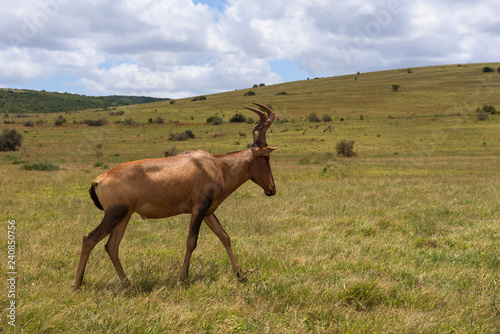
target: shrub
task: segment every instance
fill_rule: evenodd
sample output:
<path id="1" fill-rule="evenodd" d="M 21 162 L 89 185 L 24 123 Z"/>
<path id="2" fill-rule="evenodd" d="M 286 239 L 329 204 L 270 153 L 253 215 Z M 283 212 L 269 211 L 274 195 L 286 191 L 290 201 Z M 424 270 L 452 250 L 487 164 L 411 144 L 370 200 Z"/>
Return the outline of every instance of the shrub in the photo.
<path id="1" fill-rule="evenodd" d="M 217 125 L 221 125 L 223 123 L 223 119 L 220 117 L 216 116 L 212 116 L 212 117 L 207 118 L 207 122 L 208 124 Z"/>
<path id="2" fill-rule="evenodd" d="M 154 123 L 158 124 L 162 124 L 164 123 L 164 119 L 162 117 L 158 116 L 154 121 Z"/>
<path id="3" fill-rule="evenodd" d="M 177 133 L 170 133 L 168 141 L 183 141 L 188 140 L 188 138 L 186 134 L 181 132 Z"/>
<path id="4" fill-rule="evenodd" d="M 33 127 L 34 125 L 34 124 L 32 120 L 28 120 L 28 121 L 23 122 L 23 126 L 28 127 Z"/>
<path id="5" fill-rule="evenodd" d="M 477 115 L 476 116 L 478 121 L 486 121 L 488 118 L 488 113 L 483 110 L 484 109 L 479 108 L 478 107 L 476 111 Z"/>
<path id="6" fill-rule="evenodd" d="M 176 102 L 176 100 L 172 100 L 168 103 L 171 104 L 175 104 Z"/>
<path id="7" fill-rule="evenodd" d="M 327 116 L 326 114 L 322 116 L 322 121 L 325 122 L 331 122 L 332 120 L 332 119 L 328 114 Z"/>
<path id="8" fill-rule="evenodd" d="M 47 161 L 43 162 L 28 163 L 26 162 L 21 166 L 21 170 L 25 170 L 30 171 L 34 170 L 37 171 L 56 171 L 60 169 L 59 165 L 55 163 L 51 163 Z"/>
<path id="9" fill-rule="evenodd" d="M 266 85 L 264 83 L 260 83 L 259 86 L 259 87 L 263 87 Z"/>
<path id="10" fill-rule="evenodd" d="M 486 105 L 484 106 L 483 106 L 482 110 L 485 112 L 493 115 L 497 113 L 496 108 L 494 106 L 490 105 Z"/>
<path id="11" fill-rule="evenodd" d="M 247 92 L 243 95 L 246 96 L 255 96 L 256 95 L 255 92 L 250 90 L 250 91 Z"/>
<path id="12" fill-rule="evenodd" d="M 316 113 L 312 113 L 308 115 L 307 118 L 309 121 L 310 122 L 321 122 L 320 118 L 318 117 Z"/>
<path id="13" fill-rule="evenodd" d="M 20 147 L 23 139 L 21 133 L 14 129 L 4 129 L 2 135 L 0 135 L 0 151 L 16 151 L 18 147 Z"/>
<path id="14" fill-rule="evenodd" d="M 393 84 L 392 86 L 392 90 L 395 92 L 397 92 L 399 90 L 400 86 L 396 84 Z"/>
<path id="15" fill-rule="evenodd" d="M 289 94 L 285 91 L 281 91 L 281 92 L 276 93 L 277 96 L 283 95 L 287 95 Z"/>
<path id="16" fill-rule="evenodd" d="M 109 116 L 113 116 L 117 115 L 119 116 L 124 115 L 125 111 L 121 110 L 115 112 L 111 111 L 109 112 Z"/>
<path id="17" fill-rule="evenodd" d="M 103 119 L 93 120 L 85 120 L 83 123 L 87 124 L 89 126 L 103 126 L 108 124 L 110 122 L 105 118 L 101 118 Z"/>
<path id="18" fill-rule="evenodd" d="M 356 155 L 353 150 L 353 147 L 355 142 L 352 140 L 347 140 L 343 139 L 336 144 L 336 151 L 339 156 L 350 157 L 352 157 Z"/>
<path id="19" fill-rule="evenodd" d="M 182 132 L 176 133 L 170 133 L 168 141 L 185 141 L 191 138 L 195 138 L 195 137 L 194 133 L 190 130 L 186 130 L 183 134 Z"/>
<path id="20" fill-rule="evenodd" d="M 131 118 L 127 118 L 122 122 L 126 125 L 136 125 L 136 121 Z"/>
<path id="21" fill-rule="evenodd" d="M 190 101 L 203 101 L 207 99 L 206 96 L 199 96 L 194 98 Z"/>
<path id="22" fill-rule="evenodd" d="M 492 67 L 486 66 L 485 66 L 482 71 L 483 71 L 483 73 L 495 72 L 494 71 L 494 69 Z"/>
<path id="23" fill-rule="evenodd" d="M 246 121 L 246 117 L 242 114 L 241 113 L 237 113 L 232 117 L 230 118 L 230 122 L 237 123 L 242 123 Z"/>
<path id="24" fill-rule="evenodd" d="M 54 121 L 54 125 L 57 126 L 61 126 L 67 122 L 67 120 L 61 115 Z"/>

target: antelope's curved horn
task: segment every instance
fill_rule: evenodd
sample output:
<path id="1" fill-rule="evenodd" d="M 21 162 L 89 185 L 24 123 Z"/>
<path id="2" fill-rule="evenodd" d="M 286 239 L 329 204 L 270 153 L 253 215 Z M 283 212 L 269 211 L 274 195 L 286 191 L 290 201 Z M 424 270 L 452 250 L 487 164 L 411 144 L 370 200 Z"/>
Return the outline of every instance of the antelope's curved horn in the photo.
<path id="1" fill-rule="evenodd" d="M 259 103 L 253 103 L 262 108 L 265 112 L 255 108 L 251 107 L 245 107 L 246 109 L 254 111 L 255 113 L 259 115 L 260 119 L 259 123 L 255 125 L 255 126 L 252 132 L 253 133 L 254 143 L 251 145 L 254 147 L 267 147 L 266 137 L 265 137 L 267 129 L 269 128 L 274 121 L 275 117 L 275 113 L 267 106 Z"/>

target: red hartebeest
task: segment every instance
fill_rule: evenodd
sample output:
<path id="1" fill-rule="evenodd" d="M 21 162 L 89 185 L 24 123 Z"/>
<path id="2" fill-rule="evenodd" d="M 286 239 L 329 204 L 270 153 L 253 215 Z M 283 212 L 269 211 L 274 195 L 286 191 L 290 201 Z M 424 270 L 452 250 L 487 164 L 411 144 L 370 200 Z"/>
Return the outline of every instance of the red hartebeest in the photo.
<path id="1" fill-rule="evenodd" d="M 145 219 L 164 218 L 180 214 L 191 214 L 185 256 L 180 275 L 181 280 L 187 279 L 191 255 L 197 244 L 197 240 L 202 220 L 217 235 L 228 253 L 233 269 L 239 277 L 242 273 L 231 248 L 230 238 L 225 231 L 214 214 L 215 210 L 228 196 L 249 179 L 261 186 L 267 196 L 275 196 L 276 190 L 270 164 L 270 155 L 276 148 L 267 147 L 266 132 L 275 119 L 275 114 L 268 106 L 255 103 L 266 112 L 254 108 L 244 107 L 259 114 L 260 120 L 253 130 L 253 144 L 248 150 L 216 156 L 201 150 L 188 151 L 173 157 L 142 160 L 124 163 L 99 176 L 94 180 L 90 189 L 90 195 L 97 207 L 105 212 L 102 222 L 91 232 L 83 237 L 83 244 L 73 286 L 77 288 L 81 286 L 87 261 L 92 250 L 101 240 L 110 235 L 105 248 L 122 282 L 129 282 L 119 260 L 119 246 L 131 215 L 135 212 Z"/>

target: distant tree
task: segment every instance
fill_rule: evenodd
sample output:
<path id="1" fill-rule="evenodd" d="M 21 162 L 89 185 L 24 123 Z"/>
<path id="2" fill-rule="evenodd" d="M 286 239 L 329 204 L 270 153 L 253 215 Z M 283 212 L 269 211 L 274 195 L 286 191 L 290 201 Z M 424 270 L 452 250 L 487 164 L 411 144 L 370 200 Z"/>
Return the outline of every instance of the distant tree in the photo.
<path id="1" fill-rule="evenodd" d="M 266 85 L 264 83 L 260 83 L 259 86 L 259 87 L 263 87 Z"/>
<path id="2" fill-rule="evenodd" d="M 199 96 L 194 98 L 190 101 L 202 101 L 207 100 L 206 96 Z"/>
<path id="3" fill-rule="evenodd" d="M 483 73 L 495 72 L 493 71 L 495 70 L 491 67 L 487 66 L 485 67 L 484 67 L 482 71 L 483 71 Z"/>
<path id="4" fill-rule="evenodd" d="M 393 84 L 392 86 L 392 90 L 395 92 L 397 92 L 399 90 L 400 86 L 397 84 Z"/>
<path id="5" fill-rule="evenodd" d="M 246 96 L 254 96 L 257 94 L 255 92 L 250 90 L 250 91 L 247 92 L 243 95 Z"/>
<path id="6" fill-rule="evenodd" d="M 23 139 L 21 133 L 14 129 L 4 129 L 2 134 L 0 136 L 0 151 L 14 151 L 18 149 L 21 145 Z"/>
<path id="7" fill-rule="evenodd" d="M 325 122 L 331 122 L 332 120 L 332 119 L 328 114 L 327 116 L 326 114 L 322 116 L 322 121 Z"/>
<path id="8" fill-rule="evenodd" d="M 260 87 L 256 84 L 254 84 L 252 88 L 257 88 Z"/>

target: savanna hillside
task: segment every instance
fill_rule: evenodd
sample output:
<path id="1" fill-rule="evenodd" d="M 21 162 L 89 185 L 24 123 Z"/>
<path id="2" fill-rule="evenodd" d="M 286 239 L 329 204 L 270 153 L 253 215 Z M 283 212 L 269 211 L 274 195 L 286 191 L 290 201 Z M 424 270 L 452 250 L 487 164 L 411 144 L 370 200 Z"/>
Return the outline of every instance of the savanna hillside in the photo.
<path id="1" fill-rule="evenodd" d="M 51 114 L 34 114 L 22 119 L 7 113 L 0 130 L 15 129 L 24 136 L 20 150 L 0 153 L 2 225 L 6 232 L 9 219 L 17 221 L 17 309 L 16 328 L 17 332 L 134 333 L 190 332 L 351 333 L 379 332 L 388 333 L 496 333 L 500 327 L 500 177 L 500 115 L 487 108 L 486 120 L 478 120 L 477 109 L 488 105 L 500 110 L 500 64 L 469 64 L 405 69 L 308 80 L 183 99 L 130 106 Z M 125 270 L 134 283 L 129 288 L 121 285 L 101 242 L 92 252 L 81 291 L 71 290 L 83 236 L 97 226 L 102 216 L 88 196 L 88 189 L 94 177 L 124 161 L 158 157 L 195 148 L 218 154 L 245 149 L 250 141 L 255 115 L 241 108 L 256 101 L 273 106 L 278 118 L 267 134 L 268 145 L 280 147 L 271 158 L 278 193 L 269 199 L 258 186 L 248 181 L 221 205 L 216 214 L 231 237 L 236 257 L 247 274 L 244 283 L 234 277 L 228 257 L 216 236 L 204 226 L 192 260 L 188 284 L 178 283 L 187 233 L 188 216 L 143 221 L 133 215 L 119 252 Z M 341 139 L 353 140 L 356 156 L 349 158 L 336 155 L 336 145 Z M 237 113 L 254 119 L 239 123 L 229 122 Z M 0 251 L 7 257 L 7 236 L 4 232 Z M 1 298 L 1 307 L 6 310 L 8 299 Z M 483 73 L 484 66 L 490 66 L 496 71 Z M 11 330 L 3 317 L 1 327 Z M 315 113 L 320 122 L 310 122 Z M 8 288 L 4 279 L 2 292 Z"/>

